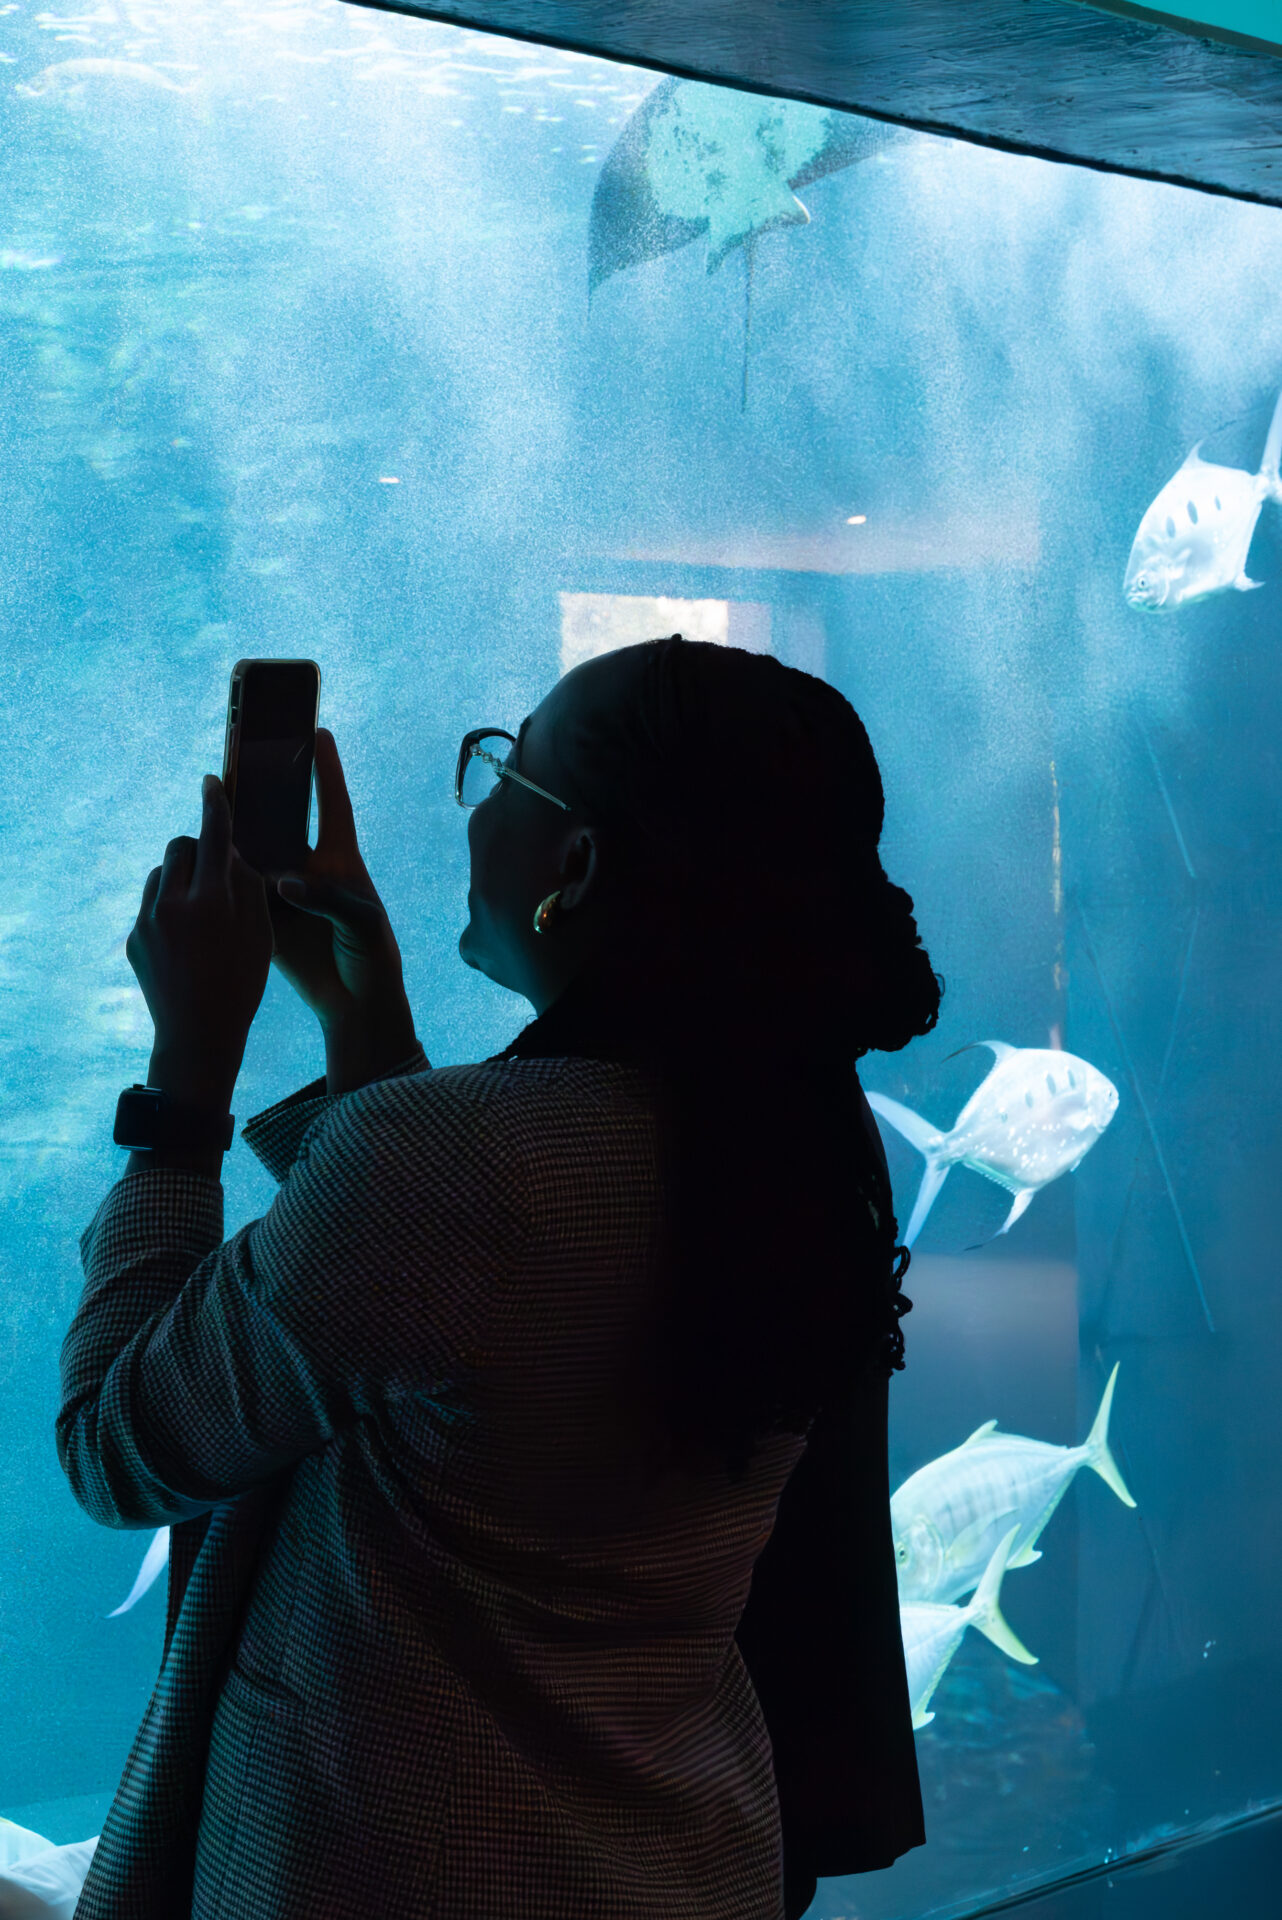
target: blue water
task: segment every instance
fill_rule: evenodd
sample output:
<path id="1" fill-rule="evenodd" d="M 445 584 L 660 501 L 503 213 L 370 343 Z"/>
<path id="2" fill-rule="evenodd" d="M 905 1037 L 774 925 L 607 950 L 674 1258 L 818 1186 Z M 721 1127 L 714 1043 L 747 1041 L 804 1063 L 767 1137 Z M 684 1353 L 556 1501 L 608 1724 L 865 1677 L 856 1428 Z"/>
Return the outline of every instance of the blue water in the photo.
<path id="1" fill-rule="evenodd" d="M 930 1844 L 883 1874 L 820 1886 L 820 1919 L 944 1914 L 1282 1798 L 1277 1460 L 1282 1447 L 1277 1240 L 1282 510 L 1265 505 L 1249 561 L 1264 586 L 1162 616 L 1131 611 L 1120 582 L 1140 515 L 1201 436 L 1216 459 L 1255 470 L 1282 373 L 1282 213 L 916 136 L 803 190 L 811 224 L 765 234 L 754 248 L 745 406 L 743 250 L 708 274 L 703 241 L 617 274 L 587 300 L 588 216 L 603 160 L 655 75 L 340 5 L 109 4 L 77 17 L 0 9 L 0 1060 L 0 1459 L 0 1809 L 62 1841 L 96 1830 L 146 1700 L 161 1651 L 164 1582 L 115 1620 L 150 1537 L 96 1529 L 72 1503 L 53 1454 L 58 1348 L 81 1287 L 76 1240 L 125 1159 L 109 1140 L 117 1090 L 145 1077 L 151 1026 L 123 949 L 147 875 L 173 834 L 197 831 L 200 774 L 220 770 L 227 672 L 239 656 L 310 655 L 323 667 L 321 714 L 343 752 L 366 858 L 397 928 L 419 1033 L 435 1063 L 481 1057 L 507 1042 L 529 1009 L 457 961 L 466 887 L 465 820 L 451 798 L 454 751 L 466 726 L 515 724 L 584 650 L 674 629 L 769 649 L 841 686 L 865 717 L 886 776 L 886 866 L 909 887 L 948 994 L 938 1030 L 900 1056 L 868 1059 L 864 1082 L 947 1130 L 992 1063 L 969 1042 L 1069 1048 L 1117 1086 L 1118 1113 L 1076 1169 L 1045 1187 L 1002 1239 L 1011 1194 L 964 1167 L 951 1172 L 917 1242 L 906 1370 L 893 1389 L 893 1485 L 984 1424 L 1063 1447 L 1083 1441 L 1114 1363 L 1121 1362 L 1109 1438 L 1136 1509 L 1082 1470 L 1040 1539 L 1041 1560 L 1006 1574 L 1002 1611 L 1039 1663 L 1023 1667 L 968 1631 L 918 1733 Z M 273 975 L 235 1097 L 243 1119 L 322 1071 L 320 1037 Z M 224 1165 L 228 1232 L 268 1208 L 274 1187 L 239 1141 Z M 923 1160 L 888 1134 L 900 1219 L 907 1220 Z"/>

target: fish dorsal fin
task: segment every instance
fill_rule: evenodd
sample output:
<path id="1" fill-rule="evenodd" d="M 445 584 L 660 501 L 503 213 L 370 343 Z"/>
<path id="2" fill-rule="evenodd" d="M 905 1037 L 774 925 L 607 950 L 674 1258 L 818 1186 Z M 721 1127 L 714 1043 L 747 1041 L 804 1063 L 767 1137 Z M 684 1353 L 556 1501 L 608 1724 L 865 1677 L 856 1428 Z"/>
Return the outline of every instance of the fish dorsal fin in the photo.
<path id="1" fill-rule="evenodd" d="M 997 1420 L 994 1418 L 985 1423 L 978 1428 L 961 1444 L 962 1448 L 970 1446 L 985 1438 L 997 1429 Z"/>
<path id="2" fill-rule="evenodd" d="M 1227 479 L 1253 481 L 1263 489 L 1261 497 L 1268 493 L 1271 483 L 1264 476 L 1264 468 L 1259 476 L 1239 467 L 1226 466 L 1219 462 L 1208 462 L 1201 458 L 1200 448 L 1206 443 L 1203 439 L 1193 448 L 1167 486 L 1172 487 L 1184 476 L 1186 485 L 1195 478 L 1206 476 L 1223 476 Z M 1159 501 L 1165 502 L 1166 487 L 1152 505 L 1157 506 Z"/>
<path id="3" fill-rule="evenodd" d="M 1001 1041 L 988 1039 L 969 1043 L 954 1051 L 945 1058 L 954 1058 L 967 1051 L 983 1047 L 991 1050 L 997 1063 L 999 1063 L 1015 1054 L 1018 1050 L 1011 1044 Z"/>

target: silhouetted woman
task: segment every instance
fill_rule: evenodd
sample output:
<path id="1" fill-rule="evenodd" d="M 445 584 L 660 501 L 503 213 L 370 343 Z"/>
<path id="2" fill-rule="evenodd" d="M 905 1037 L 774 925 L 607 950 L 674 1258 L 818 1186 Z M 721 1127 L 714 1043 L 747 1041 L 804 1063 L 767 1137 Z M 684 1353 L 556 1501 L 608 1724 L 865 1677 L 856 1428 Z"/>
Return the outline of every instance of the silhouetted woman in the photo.
<path id="1" fill-rule="evenodd" d="M 471 887 L 462 958 L 530 1002 L 538 1017 L 493 1061 L 430 1071 L 415 1038 L 395 942 L 360 856 L 333 739 L 317 736 L 320 834 L 299 905 L 270 894 L 276 962 L 323 1021 L 328 1077 L 247 1124 L 246 1139 L 284 1183 L 271 1212 L 219 1246 L 201 1171 L 164 1165 L 120 1181 L 85 1237 L 86 1298 L 66 1339 L 59 1450 L 81 1503 L 107 1524 L 174 1525 L 165 1665 L 85 1884 L 78 1920 L 677 1920 L 777 1920 L 808 1905 L 816 1876 L 883 1866 L 923 1838 L 898 1616 L 887 1485 L 887 1379 L 901 1352 L 895 1229 L 884 1162 L 854 1065 L 866 1049 L 896 1050 L 934 1025 L 939 993 L 905 895 L 880 866 L 882 786 L 864 727 L 840 693 L 772 658 L 670 638 L 600 656 L 564 677 L 511 737 L 466 736 L 457 794 L 470 807 Z"/>

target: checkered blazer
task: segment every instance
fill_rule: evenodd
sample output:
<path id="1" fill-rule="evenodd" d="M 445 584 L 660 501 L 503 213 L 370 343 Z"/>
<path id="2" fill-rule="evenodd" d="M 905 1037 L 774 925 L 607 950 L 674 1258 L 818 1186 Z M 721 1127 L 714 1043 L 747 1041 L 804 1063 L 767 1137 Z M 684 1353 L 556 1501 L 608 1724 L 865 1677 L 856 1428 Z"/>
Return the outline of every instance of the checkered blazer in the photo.
<path id="1" fill-rule="evenodd" d="M 173 1526 L 164 1658 L 76 1910 L 77 1920 L 617 1920 L 780 1920 L 780 1815 L 766 1724 L 735 1639 L 753 1571 L 804 1443 L 790 1434 L 770 1439 L 739 1484 L 717 1471 L 646 1482 L 639 1467 L 654 1417 L 633 1365 L 662 1275 L 655 1086 L 644 1068 L 582 1059 L 527 1059 L 432 1070 L 420 1051 L 384 1080 L 336 1098 L 318 1081 L 244 1125 L 244 1138 L 282 1185 L 269 1212 L 224 1241 L 221 1184 L 166 1168 L 124 1176 L 108 1194 L 80 1240 L 86 1290 L 63 1345 L 58 1455 L 84 1510 L 114 1528 Z"/>

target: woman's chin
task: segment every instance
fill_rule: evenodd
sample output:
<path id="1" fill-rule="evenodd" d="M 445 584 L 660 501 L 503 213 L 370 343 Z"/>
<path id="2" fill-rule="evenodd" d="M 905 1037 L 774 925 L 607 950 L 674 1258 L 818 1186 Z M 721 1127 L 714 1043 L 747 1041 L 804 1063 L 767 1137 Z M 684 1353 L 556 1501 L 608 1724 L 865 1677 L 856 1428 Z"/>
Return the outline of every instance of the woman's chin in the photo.
<path id="1" fill-rule="evenodd" d="M 459 935 L 458 950 L 460 957 L 468 967 L 491 979 L 496 978 L 487 964 L 470 920 Z M 496 984 L 504 984 L 501 980 Z"/>

